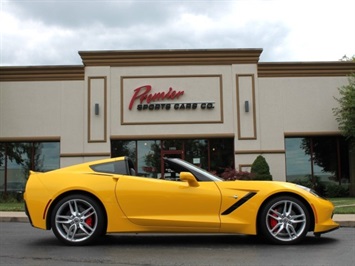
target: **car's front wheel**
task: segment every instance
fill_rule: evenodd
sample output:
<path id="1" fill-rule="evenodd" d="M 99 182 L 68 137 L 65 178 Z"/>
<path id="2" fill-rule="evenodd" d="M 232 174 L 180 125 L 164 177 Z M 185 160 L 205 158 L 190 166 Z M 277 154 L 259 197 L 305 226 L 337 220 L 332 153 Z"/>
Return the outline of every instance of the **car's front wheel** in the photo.
<path id="1" fill-rule="evenodd" d="M 54 207 L 51 218 L 51 224 L 53 232 L 58 239 L 69 245 L 86 245 L 91 243 L 103 234 L 105 229 L 104 214 L 100 205 L 95 200 L 85 195 L 77 194 L 75 195 L 69 195 L 58 202 Z"/>
<path id="2" fill-rule="evenodd" d="M 310 224 L 310 215 L 308 210 L 302 202 L 296 198 L 291 196 L 279 196 L 267 202 L 261 212 L 259 223 L 262 235 L 268 240 L 277 244 L 294 244 L 298 243 L 304 239 L 308 231 Z"/>

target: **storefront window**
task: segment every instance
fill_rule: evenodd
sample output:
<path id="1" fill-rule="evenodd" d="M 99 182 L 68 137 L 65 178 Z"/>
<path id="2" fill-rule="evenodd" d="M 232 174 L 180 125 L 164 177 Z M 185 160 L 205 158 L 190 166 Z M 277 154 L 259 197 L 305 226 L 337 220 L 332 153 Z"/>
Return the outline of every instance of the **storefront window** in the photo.
<path id="1" fill-rule="evenodd" d="M 140 176 L 153 177 L 157 178 L 158 177 L 158 173 L 160 173 L 161 164 L 160 149 L 160 143 L 162 143 L 158 140 L 140 140 L 142 141 L 137 141 L 137 171 Z"/>
<path id="2" fill-rule="evenodd" d="M 24 191 L 24 186 L 28 177 L 29 172 L 32 168 L 32 163 L 29 156 L 31 156 L 31 143 L 15 143 L 8 147 L 6 153 L 10 155 L 6 156 L 7 162 L 6 161 L 7 170 L 6 168 L 7 180 L 6 185 L 7 191 L 17 191 L 15 190 Z M 18 159 L 11 158 L 14 156 L 18 157 Z M 10 156 L 11 153 L 13 156 Z M 4 184 L 5 186 L 5 181 Z"/>
<path id="3" fill-rule="evenodd" d="M 193 140 L 187 140 L 185 146 L 185 160 L 198 166 L 205 169 L 208 169 L 208 140 L 204 139 L 195 139 Z"/>
<path id="4" fill-rule="evenodd" d="M 300 183 L 311 187 L 322 193 L 326 193 L 335 185 L 339 185 L 346 188 L 349 183 L 349 166 L 348 147 L 345 140 L 341 137 L 323 137 L 285 138 L 286 158 L 286 169 L 287 181 L 291 182 Z"/>
<path id="5" fill-rule="evenodd" d="M 138 175 L 142 176 L 146 176 L 159 178 L 161 175 L 161 161 L 162 157 L 172 157 L 181 158 L 202 168 L 209 171 L 213 171 L 220 173 L 229 167 L 234 167 L 234 153 L 233 138 L 229 139 L 182 139 L 174 140 L 170 139 L 166 140 L 128 140 L 112 140 L 111 143 L 112 157 L 123 156 L 128 156 L 134 160 L 135 159 L 129 155 L 136 155 L 135 163 Z M 130 145 L 131 149 L 126 148 Z"/>
<path id="6" fill-rule="evenodd" d="M 38 161 L 40 168 L 34 168 L 35 171 L 38 171 L 45 172 L 53 170 L 59 168 L 60 164 L 60 160 L 59 156 L 60 152 L 60 147 L 59 142 L 42 142 L 37 144 L 39 148 L 36 153 L 36 156 L 38 156 Z"/>
<path id="7" fill-rule="evenodd" d="M 307 155 L 302 147 L 302 142 L 303 138 L 286 138 L 285 142 L 286 154 L 286 169 L 287 181 L 292 182 L 302 179 L 308 178 L 312 175 L 311 164 L 311 160 L 310 155 Z"/>
<path id="8" fill-rule="evenodd" d="M 59 168 L 60 162 L 60 147 L 59 142 L 17 142 L 13 143 L 0 143 L 0 191 L 23 191 L 29 174 L 30 170 L 42 172 L 53 170 Z"/>
<path id="9" fill-rule="evenodd" d="M 3 191 L 4 189 L 5 171 L 5 167 L 4 163 L 5 157 L 5 145 L 4 143 L 0 143 L 0 191 Z"/>
<path id="10" fill-rule="evenodd" d="M 167 151 L 170 150 L 170 151 L 177 150 L 183 150 L 183 140 L 180 140 L 170 139 L 168 140 L 163 140 L 162 143 L 162 149 Z"/>
<path id="11" fill-rule="evenodd" d="M 234 144 L 233 139 L 211 139 L 209 143 L 210 167 L 209 171 L 214 171 L 219 175 L 224 172 L 225 168 L 234 168 Z"/>
<path id="12" fill-rule="evenodd" d="M 111 157 L 128 156 L 131 160 L 132 158 L 133 163 L 136 164 L 136 141 L 132 141 L 134 140 L 130 141 L 113 141 L 111 144 Z"/>
<path id="13" fill-rule="evenodd" d="M 340 181 L 339 177 L 337 146 L 337 139 L 332 137 L 331 138 L 327 137 L 316 137 L 312 138 L 308 138 L 306 142 L 310 142 L 312 149 L 308 152 L 313 155 L 312 159 L 313 163 L 313 174 L 321 179 L 321 181 L 328 182 L 333 181 L 339 183 Z"/>

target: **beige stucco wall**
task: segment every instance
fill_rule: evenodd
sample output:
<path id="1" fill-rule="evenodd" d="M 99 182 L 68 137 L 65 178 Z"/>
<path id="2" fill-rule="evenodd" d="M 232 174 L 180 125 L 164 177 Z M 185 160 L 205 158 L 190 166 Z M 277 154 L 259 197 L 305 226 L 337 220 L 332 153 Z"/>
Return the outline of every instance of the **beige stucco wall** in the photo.
<path id="1" fill-rule="evenodd" d="M 348 80 L 344 77 L 315 77 L 303 78 L 300 77 L 296 78 L 259 78 L 259 98 L 263 100 L 260 103 L 260 120 L 264 128 L 266 129 L 265 136 L 272 136 L 271 131 L 292 132 L 322 132 L 337 131 L 337 125 L 332 112 L 337 103 L 334 97 L 338 97 L 338 92 L 337 88 L 345 84 Z M 271 143 L 273 146 L 277 143 Z"/>
<path id="2" fill-rule="evenodd" d="M 257 64 L 236 64 L 238 65 L 184 66 L 114 67 L 85 67 L 85 80 L 71 81 L 38 81 L 0 82 L 0 139 L 18 140 L 60 138 L 61 166 L 64 166 L 109 156 L 111 137 L 131 136 L 132 138 L 146 136 L 160 138 L 171 136 L 175 137 L 224 135 L 235 136 L 235 159 L 236 167 L 250 165 L 258 154 L 263 154 L 269 164 L 274 180 L 285 180 L 286 171 L 285 167 L 284 140 L 286 134 L 325 134 L 339 132 L 331 109 L 336 106 L 337 88 L 347 83 L 347 77 L 296 77 L 258 78 Z M 177 112 L 171 110 L 169 119 L 174 123 L 160 124 L 122 124 L 122 111 L 130 112 L 122 107 L 122 93 L 132 93 L 132 88 L 122 88 L 121 77 L 146 77 L 154 83 L 154 77 L 166 77 L 167 87 L 174 85 L 174 77 L 201 76 L 210 76 L 220 75 L 222 80 L 221 107 L 212 112 L 223 112 L 223 121 L 210 123 L 175 123 Z M 193 88 L 190 93 L 184 100 L 188 101 L 199 98 L 208 99 L 203 88 L 196 89 L 193 82 L 184 89 Z M 153 114 L 151 119 L 163 121 L 165 117 L 152 117 L 167 115 L 160 111 Z M 100 115 L 94 115 L 93 111 L 95 102 L 100 104 Z M 250 104 L 250 111 L 245 113 L 243 104 L 246 99 Z M 141 115 L 135 109 L 133 115 Z M 212 93 L 211 100 L 218 94 Z M 101 96 L 105 94 L 106 100 Z"/>
<path id="3" fill-rule="evenodd" d="M 60 139 L 61 144 L 60 149 L 61 153 L 73 153 L 82 152 L 84 144 L 84 102 L 85 102 L 83 81 L 43 81 L 39 82 L 4 82 L 0 83 L 0 138 L 15 141 L 38 139 L 40 140 L 53 139 Z"/>
<path id="4" fill-rule="evenodd" d="M 260 150 L 285 150 L 284 141 L 285 135 L 323 135 L 338 133 L 338 126 L 333 114 L 332 109 L 338 105 L 334 97 L 339 97 L 338 88 L 348 82 L 346 77 L 290 77 L 286 78 L 258 78 L 258 91 L 259 105 L 258 118 L 260 138 Z M 286 175 L 285 154 L 269 154 L 264 157 L 266 157 L 272 172 L 274 180 L 284 180 Z"/>

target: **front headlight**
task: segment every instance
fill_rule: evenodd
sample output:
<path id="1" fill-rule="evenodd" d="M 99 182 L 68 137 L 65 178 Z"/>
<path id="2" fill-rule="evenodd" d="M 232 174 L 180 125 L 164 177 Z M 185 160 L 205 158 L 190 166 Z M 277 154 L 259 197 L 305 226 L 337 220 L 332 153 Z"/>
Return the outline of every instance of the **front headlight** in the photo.
<path id="1" fill-rule="evenodd" d="M 322 198 L 317 192 L 310 188 L 300 185 L 296 184 L 296 186 L 312 194 L 317 197 Z"/>

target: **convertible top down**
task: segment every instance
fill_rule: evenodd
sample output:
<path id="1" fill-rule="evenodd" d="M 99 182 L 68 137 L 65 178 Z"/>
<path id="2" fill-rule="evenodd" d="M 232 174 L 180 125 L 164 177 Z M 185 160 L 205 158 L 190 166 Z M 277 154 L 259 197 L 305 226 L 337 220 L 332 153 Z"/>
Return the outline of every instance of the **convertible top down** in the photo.
<path id="1" fill-rule="evenodd" d="M 27 214 L 33 226 L 45 230 L 52 230 L 58 239 L 69 245 L 84 245 L 94 243 L 98 238 L 107 233 L 133 232 L 142 233 L 146 232 L 201 233 L 227 233 L 259 235 L 275 244 L 295 244 L 303 240 L 308 232 L 312 231 L 317 235 L 336 229 L 340 226 L 332 220 L 334 207 L 331 202 L 319 196 L 308 188 L 286 182 L 266 181 L 225 181 L 196 166 L 178 158 L 164 158 L 165 173 L 154 178 L 150 177 L 137 176 L 133 162 L 126 156 L 90 162 L 43 173 L 31 172 L 26 187 L 24 196 Z"/>

